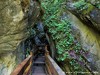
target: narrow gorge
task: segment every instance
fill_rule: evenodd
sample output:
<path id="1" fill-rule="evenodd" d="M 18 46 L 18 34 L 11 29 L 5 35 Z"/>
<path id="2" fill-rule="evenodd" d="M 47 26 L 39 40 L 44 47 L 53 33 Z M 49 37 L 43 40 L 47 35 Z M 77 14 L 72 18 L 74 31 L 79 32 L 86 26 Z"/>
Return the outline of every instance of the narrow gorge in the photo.
<path id="1" fill-rule="evenodd" d="M 39 41 L 45 42 L 48 46 L 50 55 L 56 62 L 60 67 L 66 74 L 67 75 L 100 75 L 100 0 L 1 0 L 0 3 L 0 75 L 10 75 L 11 73 L 16 67 L 19 64 L 26 58 L 28 57 L 29 53 L 32 50 L 34 52 L 38 50 L 36 46 L 41 43 Z"/>

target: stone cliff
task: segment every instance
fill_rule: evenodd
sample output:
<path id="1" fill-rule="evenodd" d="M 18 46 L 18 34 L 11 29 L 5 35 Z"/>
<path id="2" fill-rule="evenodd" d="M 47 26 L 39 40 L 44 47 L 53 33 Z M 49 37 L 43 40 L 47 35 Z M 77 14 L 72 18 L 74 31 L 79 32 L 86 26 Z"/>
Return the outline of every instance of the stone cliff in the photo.
<path id="1" fill-rule="evenodd" d="M 35 2 L 28 0 L 0 0 L 0 75 L 10 75 L 11 71 L 15 68 L 16 64 L 20 63 L 23 59 L 23 52 L 22 48 L 23 44 L 21 44 L 25 39 L 29 37 L 30 34 L 29 33 L 30 28 L 32 27 L 36 20 L 36 19 L 39 15 L 39 5 L 38 3 L 34 1 Z M 30 25 L 29 20 L 31 23 Z M 31 22 L 30 19 L 30 17 L 31 18 Z"/>

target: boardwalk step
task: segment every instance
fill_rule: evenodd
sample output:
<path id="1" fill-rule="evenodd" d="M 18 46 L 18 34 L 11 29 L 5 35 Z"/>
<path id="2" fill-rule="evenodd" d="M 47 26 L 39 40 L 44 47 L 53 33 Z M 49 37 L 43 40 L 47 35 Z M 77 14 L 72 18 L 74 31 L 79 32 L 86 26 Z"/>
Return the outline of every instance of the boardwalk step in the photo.
<path id="1" fill-rule="evenodd" d="M 33 65 L 45 65 L 45 62 L 34 62 Z"/>
<path id="2" fill-rule="evenodd" d="M 34 74 L 31 75 L 46 75 L 46 74 L 34 73 Z"/>
<path id="3" fill-rule="evenodd" d="M 47 75 L 45 71 L 45 56 L 41 54 L 39 54 L 33 62 L 33 66 L 32 70 L 33 68 L 32 75 Z"/>

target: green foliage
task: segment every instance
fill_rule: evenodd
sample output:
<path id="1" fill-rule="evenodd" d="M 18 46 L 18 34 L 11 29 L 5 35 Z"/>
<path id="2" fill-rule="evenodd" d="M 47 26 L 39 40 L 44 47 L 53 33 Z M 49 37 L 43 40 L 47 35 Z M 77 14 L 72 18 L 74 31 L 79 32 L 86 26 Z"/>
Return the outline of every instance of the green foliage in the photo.
<path id="1" fill-rule="evenodd" d="M 51 33 L 53 40 L 55 40 L 57 52 L 58 54 L 57 58 L 59 61 L 63 61 L 67 58 L 69 58 L 69 56 L 68 51 L 71 50 L 76 50 L 76 51 L 80 49 L 80 47 L 79 43 L 75 44 L 77 43 L 74 43 L 74 38 L 72 34 L 71 33 L 71 22 L 66 15 L 62 20 L 61 17 L 63 15 L 62 13 L 64 12 L 65 6 L 61 4 L 65 1 L 59 0 L 54 0 L 56 1 L 50 0 L 52 1 L 43 0 L 42 2 L 42 6 L 45 10 L 45 13 L 43 18 L 44 20 L 45 25 L 48 27 L 48 31 Z"/>
<path id="2" fill-rule="evenodd" d="M 89 13 L 93 8 L 93 6 L 89 3 L 85 2 L 85 0 L 80 0 L 74 3 L 73 4 L 74 8 L 75 7 L 80 13 L 81 11 L 85 14 Z"/>
<path id="3" fill-rule="evenodd" d="M 74 69 L 74 72 L 76 72 L 76 73 L 78 72 L 79 73 L 79 75 L 84 75 L 84 73 L 83 74 L 81 72 L 84 72 L 85 70 L 84 68 L 82 69 L 81 65 L 79 65 L 79 63 L 77 63 L 75 60 L 71 60 L 70 63 L 73 69 Z M 79 71 L 80 69 L 81 71 Z M 80 72 L 80 73 L 79 72 Z"/>
<path id="4" fill-rule="evenodd" d="M 67 39 L 66 41 L 67 33 L 69 33 L 69 31 L 70 27 L 69 29 L 70 22 L 68 20 L 64 21 L 66 20 L 61 20 L 60 18 L 61 10 L 58 9 L 61 8 L 61 0 L 60 2 L 57 0 L 53 1 L 55 2 L 50 1 L 52 2 L 48 2 L 48 6 L 47 4 L 46 8 L 43 3 L 43 7 L 44 7 L 46 11 L 46 14 L 44 16 L 45 21 L 45 25 L 49 27 L 50 28 L 48 28 L 50 33 L 52 34 L 52 37 L 55 41 L 56 39 L 56 47 L 58 52 L 56 52 L 60 55 L 57 55 L 62 57 L 58 57 L 58 59 L 63 60 L 66 58 L 64 53 L 62 56 L 62 54 L 64 51 L 66 47 L 66 45 L 67 41 L 66 43 Z"/>
<path id="5" fill-rule="evenodd" d="M 67 1 L 65 0 L 42 0 L 41 4 L 44 9 L 45 9 L 45 13 L 43 18 L 45 26 L 48 28 L 49 33 L 51 33 L 53 40 L 55 40 L 56 47 L 57 51 L 57 60 L 60 61 L 64 61 L 66 59 L 70 59 L 69 52 L 67 51 L 73 50 L 77 53 L 81 48 L 81 44 L 80 46 L 79 42 L 75 42 L 74 43 L 75 39 L 72 34 L 71 28 L 71 24 L 72 26 L 70 19 L 69 21 L 68 16 L 63 16 L 65 17 L 61 18 L 62 17 L 65 10 L 66 10 L 66 6 L 61 4 L 65 4 L 63 3 Z M 76 66 L 77 68 L 77 65 Z"/>
<path id="6" fill-rule="evenodd" d="M 96 6 L 99 10 L 100 8 L 100 3 L 97 3 Z"/>
<path id="7" fill-rule="evenodd" d="M 79 1 L 74 3 L 73 5 L 79 10 L 83 10 L 87 8 L 87 2 L 86 4 L 85 0 L 79 0 Z"/>

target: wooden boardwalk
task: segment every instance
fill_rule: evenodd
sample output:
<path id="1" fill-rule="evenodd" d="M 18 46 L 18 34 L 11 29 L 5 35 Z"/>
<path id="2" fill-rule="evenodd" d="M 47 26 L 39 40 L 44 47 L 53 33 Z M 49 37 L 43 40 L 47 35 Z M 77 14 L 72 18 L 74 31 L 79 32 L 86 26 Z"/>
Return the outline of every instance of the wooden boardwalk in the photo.
<path id="1" fill-rule="evenodd" d="M 46 72 L 45 61 L 45 56 L 42 54 L 38 54 L 38 55 L 34 61 L 32 68 L 32 75 L 49 75 L 45 73 L 48 73 Z"/>
<path id="2" fill-rule="evenodd" d="M 45 53 L 41 52 L 43 53 L 40 53 L 36 52 L 38 53 L 33 52 L 35 53 L 30 52 L 30 55 L 24 60 L 19 64 L 18 65 L 15 69 L 10 75 L 65 75 L 65 74 L 62 70 L 57 64 L 51 57 L 49 54 L 49 50 L 48 52 L 47 48 L 45 48 Z"/>

